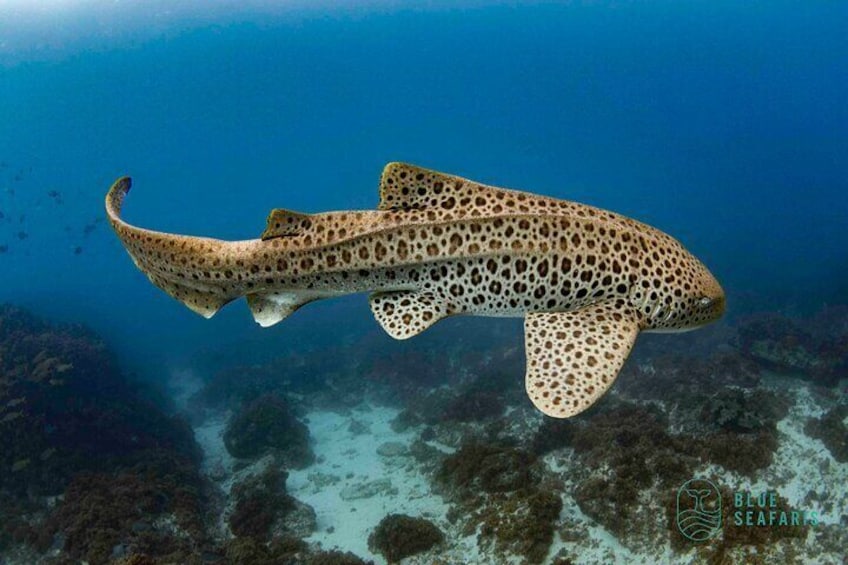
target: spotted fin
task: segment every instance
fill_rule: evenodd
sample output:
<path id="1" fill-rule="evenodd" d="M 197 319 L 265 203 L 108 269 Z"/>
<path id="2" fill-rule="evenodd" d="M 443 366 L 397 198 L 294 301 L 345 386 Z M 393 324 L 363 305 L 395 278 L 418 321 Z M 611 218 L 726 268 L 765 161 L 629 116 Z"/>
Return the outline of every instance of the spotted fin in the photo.
<path id="1" fill-rule="evenodd" d="M 487 186 L 458 177 L 403 163 L 390 163 L 384 169 L 381 177 L 379 210 L 416 209 L 424 209 L 432 207 L 450 208 L 472 206 L 475 202 L 475 197 L 485 194 L 506 193 L 515 194 L 514 191 Z"/>
<path id="2" fill-rule="evenodd" d="M 147 272 L 142 266 L 140 262 L 133 257 L 134 262 L 144 271 L 150 281 L 169 295 L 182 303 L 192 311 L 208 319 L 212 317 L 218 310 L 231 301 L 233 297 L 226 296 L 216 288 L 202 289 L 194 288 L 186 284 L 177 283 L 151 272 Z"/>
<path id="3" fill-rule="evenodd" d="M 311 300 L 295 293 L 257 293 L 247 295 L 247 302 L 255 320 L 261 327 L 268 327 L 278 323 L 290 315 L 303 305 L 311 301 Z"/>
<path id="4" fill-rule="evenodd" d="M 311 227 L 312 223 L 310 215 L 280 208 L 272 210 L 267 219 L 267 223 L 265 231 L 261 235 L 261 239 L 266 240 L 281 237 L 300 235 Z"/>
<path id="5" fill-rule="evenodd" d="M 439 320 L 449 315 L 447 304 L 428 292 L 404 291 L 394 292 L 377 292 L 370 295 L 369 300 L 371 309 L 377 321 L 390 336 L 400 340 L 407 339 L 421 333 Z"/>
<path id="6" fill-rule="evenodd" d="M 576 311 L 552 313 L 529 313 L 525 320 L 525 342 L 527 361 L 525 382 L 526 390 L 533 404 L 546 415 L 558 418 L 571 417 L 587 409 L 601 397 L 611 386 L 628 356 L 640 329 L 639 316 L 620 302 L 607 301 L 589 306 Z"/>

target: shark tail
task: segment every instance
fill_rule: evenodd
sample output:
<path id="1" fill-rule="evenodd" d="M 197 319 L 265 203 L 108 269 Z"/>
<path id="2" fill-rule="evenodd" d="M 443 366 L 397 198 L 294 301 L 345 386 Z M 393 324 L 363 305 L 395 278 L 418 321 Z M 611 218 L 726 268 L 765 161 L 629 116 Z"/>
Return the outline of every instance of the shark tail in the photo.
<path id="1" fill-rule="evenodd" d="M 206 257 L 219 256 L 227 252 L 227 247 L 238 243 L 198 237 L 171 234 L 139 228 L 124 221 L 121 217 L 123 202 L 132 185 L 130 177 L 122 177 L 115 182 L 106 195 L 105 206 L 109 221 L 137 268 L 143 272 L 153 284 L 198 314 L 210 318 L 226 304 L 242 296 L 243 292 L 223 276 L 219 281 L 210 276 L 192 275 L 189 266 L 193 263 L 206 261 Z"/>

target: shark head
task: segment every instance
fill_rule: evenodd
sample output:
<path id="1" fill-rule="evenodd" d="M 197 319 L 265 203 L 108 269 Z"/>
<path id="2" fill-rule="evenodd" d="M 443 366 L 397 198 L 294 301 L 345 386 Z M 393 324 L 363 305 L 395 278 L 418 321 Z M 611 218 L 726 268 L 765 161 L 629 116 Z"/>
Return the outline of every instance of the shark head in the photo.
<path id="1" fill-rule="evenodd" d="M 691 296 L 696 298 L 694 303 L 690 303 L 689 314 L 686 318 L 689 324 L 687 328 L 694 329 L 717 320 L 723 316 L 726 306 L 726 299 L 724 291 L 720 284 L 711 272 L 704 266 L 700 264 L 701 271 Z"/>
<path id="2" fill-rule="evenodd" d="M 705 265 L 681 247 L 661 260 L 661 266 L 654 269 L 653 276 L 643 279 L 642 285 L 645 289 L 642 299 L 644 303 L 642 310 L 647 316 L 647 331 L 662 332 L 676 332 L 696 329 L 719 319 L 724 313 L 726 305 L 725 293 L 718 281 Z M 660 271 L 665 266 L 665 272 Z"/>

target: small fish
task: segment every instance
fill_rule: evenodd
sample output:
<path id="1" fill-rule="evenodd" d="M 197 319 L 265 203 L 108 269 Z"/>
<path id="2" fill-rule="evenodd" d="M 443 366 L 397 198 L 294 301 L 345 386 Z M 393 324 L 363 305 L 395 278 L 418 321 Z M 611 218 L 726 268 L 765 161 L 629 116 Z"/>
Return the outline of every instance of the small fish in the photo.
<path id="1" fill-rule="evenodd" d="M 19 231 L 17 234 L 18 239 L 21 240 L 26 240 L 29 236 L 27 232 L 23 231 Z"/>
<path id="2" fill-rule="evenodd" d="M 22 416 L 22 412 L 13 412 L 6 414 L 0 421 L 0 423 L 4 423 L 3 424 L 11 422 L 16 420 Z"/>
<path id="3" fill-rule="evenodd" d="M 86 236 L 90 235 L 96 228 L 96 223 L 92 222 L 93 223 L 86 224 L 83 229 L 83 235 Z"/>
<path id="4" fill-rule="evenodd" d="M 57 190 L 53 189 L 53 190 L 48 191 L 47 195 L 51 198 L 57 199 L 56 198 L 61 198 L 61 195 Z"/>
<path id="5" fill-rule="evenodd" d="M 1 211 L 0 212 L 0 220 L 4 219 L 5 218 L 5 214 Z"/>
<path id="6" fill-rule="evenodd" d="M 28 458 L 26 459 L 22 459 L 15 462 L 12 467 L 12 472 L 19 472 L 23 470 L 29 466 L 31 460 Z"/>
<path id="7" fill-rule="evenodd" d="M 56 448 L 52 447 L 46 449 L 41 453 L 40 458 L 41 461 L 46 461 L 56 452 Z"/>
<path id="8" fill-rule="evenodd" d="M 9 408 L 13 408 L 25 402 L 25 397 L 19 397 L 17 398 L 11 399 L 11 400 L 7 402 L 6 407 Z"/>
<path id="9" fill-rule="evenodd" d="M 73 251 L 74 253 L 74 255 L 81 255 L 83 251 L 83 248 L 80 246 L 76 246 Z"/>
<path id="10" fill-rule="evenodd" d="M 8 245 L 4 244 L 3 244 L 1 245 L 0 246 L 0 254 L 5 254 L 9 249 Z"/>

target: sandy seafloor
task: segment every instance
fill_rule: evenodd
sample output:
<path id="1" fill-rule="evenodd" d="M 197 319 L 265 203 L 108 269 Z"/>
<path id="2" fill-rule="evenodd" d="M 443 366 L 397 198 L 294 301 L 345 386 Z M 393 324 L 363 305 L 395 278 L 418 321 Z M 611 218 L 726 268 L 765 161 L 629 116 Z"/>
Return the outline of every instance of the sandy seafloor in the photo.
<path id="1" fill-rule="evenodd" d="M 414 428 L 398 434 L 389 424 L 401 410 L 365 401 L 346 414 L 323 410 L 310 413 L 306 419 L 317 461 L 305 469 L 288 471 L 287 492 L 316 510 L 317 530 L 305 540 L 322 548 L 354 552 L 359 557 L 382 564 L 387 560 L 369 550 L 367 538 L 383 517 L 392 512 L 428 518 L 446 533 L 446 543 L 438 549 L 401 560 L 405 564 L 459 563 L 471 564 L 522 563 L 522 559 L 506 557 L 479 545 L 476 535 L 465 536 L 445 518 L 450 504 L 433 491 L 429 480 L 408 454 L 380 455 L 377 450 L 384 444 L 409 446 L 418 434 Z M 758 473 L 756 480 L 711 464 L 698 470 L 700 475 L 717 475 L 723 482 L 756 492 L 778 490 L 791 507 L 818 512 L 820 524 L 838 526 L 848 515 L 848 464 L 837 462 L 821 442 L 804 434 L 804 426 L 809 418 L 820 417 L 825 411 L 816 403 L 807 384 L 772 375 L 773 385 L 790 394 L 794 402 L 787 416 L 778 422 L 779 445 L 771 465 Z M 567 556 L 579 563 L 701 563 L 695 551 L 684 553 L 674 552 L 668 543 L 660 552 L 635 553 L 624 546 L 613 535 L 584 514 L 564 488 L 560 523 L 571 529 L 582 529 L 586 535 L 579 541 L 564 541 L 558 531 L 546 561 Z M 226 493 L 236 481 L 265 469 L 271 459 L 267 457 L 240 468 L 224 447 L 223 436 L 227 415 L 221 414 L 195 427 L 195 436 L 204 453 L 203 471 Z M 811 527 L 804 544 L 806 556 L 793 555 L 793 561 L 814 564 L 845 562 L 845 553 L 823 551 L 818 545 L 816 527 Z M 570 447 L 545 455 L 544 464 L 568 485 L 572 467 L 578 463 Z M 194 388 L 187 373 L 177 373 L 173 385 L 184 393 Z M 513 411 L 503 416 L 541 419 L 537 413 Z M 427 443 L 447 454 L 456 450 L 436 441 Z M 353 422 L 367 432 L 355 434 L 349 430 Z M 362 497 L 349 494 L 360 489 Z"/>

